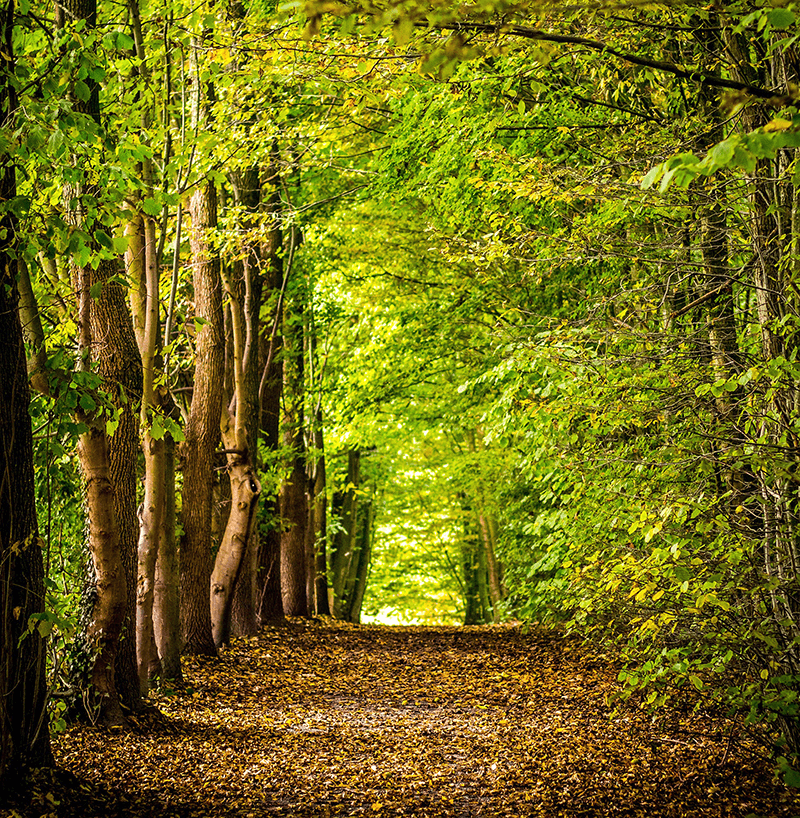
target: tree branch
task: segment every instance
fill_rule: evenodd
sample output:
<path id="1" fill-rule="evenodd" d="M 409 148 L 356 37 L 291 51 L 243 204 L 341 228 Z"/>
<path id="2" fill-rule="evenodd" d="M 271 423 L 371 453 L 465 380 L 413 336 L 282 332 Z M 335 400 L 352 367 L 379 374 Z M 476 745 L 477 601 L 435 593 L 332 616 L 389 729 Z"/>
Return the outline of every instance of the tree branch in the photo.
<path id="1" fill-rule="evenodd" d="M 779 92 L 716 76 L 712 72 L 703 70 L 688 70 L 670 62 L 646 58 L 620 51 L 599 40 L 573 35 L 563 35 L 517 25 L 498 25 L 466 22 L 464 23 L 443 23 L 436 26 L 441 30 L 463 31 L 468 32 L 508 34 L 532 40 L 577 45 L 617 57 L 628 63 L 666 72 L 683 79 L 714 87 L 742 91 L 759 98 L 768 99 L 781 96 Z"/>

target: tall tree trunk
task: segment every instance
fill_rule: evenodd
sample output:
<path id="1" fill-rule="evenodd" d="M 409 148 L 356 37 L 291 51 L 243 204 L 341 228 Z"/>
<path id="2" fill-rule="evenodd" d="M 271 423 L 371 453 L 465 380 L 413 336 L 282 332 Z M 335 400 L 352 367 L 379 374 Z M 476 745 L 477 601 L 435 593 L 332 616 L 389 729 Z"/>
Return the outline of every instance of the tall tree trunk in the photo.
<path id="1" fill-rule="evenodd" d="M 114 489 L 114 509 L 119 528 L 119 548 L 126 584 L 126 610 L 121 632 L 122 637 L 116 658 L 115 675 L 117 690 L 123 704 L 134 712 L 143 706 L 137 679 L 136 658 L 135 599 L 136 551 L 139 528 L 137 513 L 137 456 L 139 448 L 139 422 L 134 406 L 142 385 L 142 369 L 124 289 L 119 282 L 115 263 L 102 262 L 94 276 L 96 283 L 104 281 L 99 297 L 93 300 L 91 308 L 92 337 L 99 340 L 95 343 L 98 370 L 114 399 L 120 413 L 118 426 L 109 441 L 110 476 Z"/>
<path id="2" fill-rule="evenodd" d="M 268 240 L 261 254 L 266 263 L 265 288 L 268 292 L 273 320 L 268 332 L 260 332 L 259 363 L 262 373 L 259 389 L 260 427 L 263 438 L 263 450 L 272 457 L 273 469 L 280 444 L 280 420 L 283 383 L 281 337 L 279 332 L 284 286 L 283 241 L 281 226 L 282 205 L 280 196 L 277 147 L 273 146 L 273 163 L 265 174 L 265 181 L 274 186 L 267 205 L 271 220 Z M 257 560 L 258 621 L 262 623 L 282 620 L 284 616 L 280 571 L 280 501 L 276 495 L 262 502 L 262 518 L 268 522 L 264 535 L 260 538 Z"/>
<path id="3" fill-rule="evenodd" d="M 328 595 L 327 562 L 327 495 L 321 379 L 318 374 L 317 331 L 312 304 L 310 299 L 306 336 L 310 391 L 314 398 L 310 435 L 314 452 L 313 461 L 309 459 L 309 470 L 307 482 L 309 495 L 308 504 L 309 514 L 307 538 L 307 547 L 310 557 L 309 577 L 313 586 L 309 598 L 314 600 L 313 611 L 316 615 L 331 616 Z"/>
<path id="4" fill-rule="evenodd" d="M 260 367 L 258 335 L 261 303 L 262 285 L 255 218 L 260 202 L 259 170 L 252 168 L 247 171 L 232 175 L 236 203 L 243 208 L 243 243 L 237 260 L 224 278 L 230 306 L 231 352 L 229 359 L 233 374 L 233 393 L 229 404 L 222 416 L 222 435 L 226 453 L 232 500 L 226 527 L 217 555 L 211 579 L 212 630 L 218 648 L 229 641 L 235 587 L 241 581 L 240 606 L 251 609 L 240 611 L 240 622 L 249 633 L 256 629 L 254 598 L 250 590 L 253 586 L 252 559 L 247 560 L 256 511 L 261 488 L 256 472 L 258 441 Z"/>
<path id="5" fill-rule="evenodd" d="M 316 456 L 312 473 L 309 479 L 309 525 L 312 549 L 314 560 L 313 573 L 315 585 L 315 614 L 322 616 L 330 616 L 328 593 L 327 564 L 327 498 L 326 469 L 321 406 L 317 406 L 313 436 Z"/>
<path id="6" fill-rule="evenodd" d="M 219 259 L 209 234 L 217 227 L 217 192 L 213 181 L 206 179 L 198 183 L 190 199 L 189 208 L 192 223 L 190 235 L 196 316 L 204 321 L 196 339 L 194 390 L 184 440 L 179 450 L 183 474 L 182 513 L 183 537 L 181 543 L 181 621 L 186 652 L 216 655 L 217 651 L 212 633 L 209 596 L 212 566 L 210 533 L 213 474 L 213 455 L 219 440 L 223 393 L 224 365 L 224 340 L 221 279 Z M 197 37 L 193 44 L 193 92 L 192 117 L 195 128 L 208 126 L 214 89 L 201 78 L 199 60 L 202 38 Z"/>
<path id="7" fill-rule="evenodd" d="M 496 555 L 496 522 L 484 512 L 480 511 L 477 518 L 480 539 L 486 567 L 487 579 L 487 588 L 490 604 L 492 622 L 496 623 L 500 621 L 501 606 L 503 599 L 500 568 Z"/>
<path id="8" fill-rule="evenodd" d="M 25 636 L 30 616 L 44 611 L 44 575 L 35 506 L 32 431 L 28 408 L 30 399 L 22 331 L 17 306 L 16 273 L 17 250 L 12 244 L 17 234 L 13 215 L 7 210 L 0 218 L 0 343 L 0 790 L 7 792 L 16 784 L 25 768 L 45 765 L 51 762 L 46 710 L 45 643 L 38 629 Z M 4 51 L 0 69 L 0 115 L 4 128 L 9 128 L 16 106 L 12 77 L 14 69 L 13 39 L 14 5 L 9 2 L 0 12 L 0 41 Z M 0 155 L 0 200 L 9 202 L 16 194 L 15 168 L 9 156 Z"/>
<path id="9" fill-rule="evenodd" d="M 359 530 L 356 549 L 356 560 L 357 564 L 353 573 L 352 587 L 350 594 L 347 620 L 354 623 L 360 623 L 361 610 L 368 580 L 371 557 L 374 522 L 374 500 L 371 499 L 361 504 Z"/>
<path id="10" fill-rule="evenodd" d="M 88 541 L 94 572 L 92 583 L 94 601 L 85 637 L 94 658 L 88 678 L 97 695 L 100 721 L 109 724 L 123 724 L 125 720 L 120 707 L 115 675 L 115 666 L 121 633 L 128 608 L 128 586 L 122 551 L 136 527 L 127 511 L 132 498 L 129 465 L 113 461 L 104 419 L 96 409 L 82 409 L 77 415 L 88 429 L 80 436 L 78 452 L 85 481 L 88 521 Z M 89 267 L 72 269 L 77 308 L 78 345 L 80 356 L 79 368 L 88 371 L 93 360 L 100 359 L 100 372 L 112 381 L 127 377 L 119 371 L 138 364 L 129 343 L 130 316 L 114 279 L 117 270 L 115 262 L 103 259 L 94 271 Z M 56 27 L 83 21 L 87 30 L 95 29 L 97 15 L 96 0 L 58 0 L 55 10 Z M 75 103 L 75 109 L 100 123 L 99 88 L 97 82 L 90 79 L 86 82 L 89 90 L 88 101 Z M 86 221 L 86 213 L 67 207 L 67 218 L 73 224 L 82 226 L 91 234 L 94 225 Z M 119 452 L 125 453 L 136 428 L 125 424 Z M 79 194 L 89 192 L 89 186 L 65 192 L 66 201 L 80 201 Z M 117 465 L 122 481 L 118 500 L 113 480 Z M 125 503 L 121 531 L 118 510 L 120 502 Z M 100 297 L 94 300 L 90 292 L 100 289 Z M 136 705 L 135 693 L 129 694 Z"/>
<path id="11" fill-rule="evenodd" d="M 304 355 L 303 332 L 303 293 L 296 293 L 287 302 L 284 312 L 283 326 L 284 376 L 284 403 L 283 428 L 284 444 L 290 456 L 290 475 L 280 486 L 280 504 L 282 524 L 280 562 L 281 588 L 284 612 L 289 616 L 308 616 L 306 534 L 308 519 L 304 431 Z"/>
<path id="12" fill-rule="evenodd" d="M 345 493 L 338 498 L 334 498 L 334 512 L 339 514 L 339 527 L 333 539 L 331 556 L 333 588 L 333 615 L 338 619 L 346 619 L 349 605 L 348 580 L 351 576 L 351 566 L 355 559 L 356 549 L 359 498 L 358 491 L 360 484 L 360 450 L 355 449 L 348 451 L 348 467 Z"/>
<path id="13" fill-rule="evenodd" d="M 175 444 L 170 434 L 165 436 L 164 498 L 165 504 L 160 534 L 154 581 L 153 619 L 154 637 L 163 678 L 180 682 L 182 676 L 180 660 L 181 644 L 180 619 L 179 564 L 176 543 L 175 518 Z"/>
<path id="14" fill-rule="evenodd" d="M 182 522 L 184 533 L 181 543 L 181 619 L 185 648 L 188 652 L 216 655 L 216 648 L 212 634 L 209 595 L 212 566 L 210 534 L 213 474 L 213 457 L 220 434 L 224 347 L 221 288 L 218 256 L 209 243 L 208 233 L 217 225 L 216 190 L 212 182 L 207 181 L 198 186 L 191 198 L 189 208 L 192 221 L 191 240 L 194 278 L 195 314 L 205 321 L 197 336 L 194 388 L 184 439 L 179 450 L 183 476 L 182 507 Z"/>
<path id="15" fill-rule="evenodd" d="M 478 537 L 472 526 L 472 510 L 466 505 L 466 497 L 460 496 L 463 531 L 461 539 L 461 564 L 463 577 L 464 613 L 464 625 L 471 625 L 480 624 L 483 620 L 483 613 L 481 605 L 478 574 L 479 570 L 478 549 Z"/>
<path id="16" fill-rule="evenodd" d="M 315 471 L 314 494 L 314 537 L 315 559 L 316 604 L 316 613 L 321 616 L 330 616 L 328 577 L 327 572 L 327 504 L 324 453 L 318 459 L 317 467 Z"/>
<path id="17" fill-rule="evenodd" d="M 477 528 L 479 535 L 478 545 L 481 551 L 480 562 L 486 569 L 486 590 L 488 594 L 489 604 L 487 608 L 491 610 L 491 617 L 494 622 L 500 622 L 500 613 L 503 596 L 500 567 L 496 554 L 496 523 L 488 511 L 484 485 L 479 472 L 476 476 L 475 488 L 477 513 L 476 511 Z M 467 436 L 468 449 L 472 455 L 477 455 L 478 446 L 484 447 L 483 441 L 478 441 L 477 432 L 473 429 L 468 431 Z"/>
<path id="18" fill-rule="evenodd" d="M 151 675 L 158 673 L 159 661 L 154 634 L 153 613 L 156 564 L 163 531 L 166 506 L 166 451 L 164 423 L 159 416 L 166 402 L 166 388 L 156 388 L 156 368 L 160 365 L 159 342 L 159 271 L 155 218 L 141 211 L 135 218 L 137 241 L 129 255 L 129 266 L 141 312 L 137 325 L 137 334 L 143 369 L 141 412 L 145 472 L 144 491 L 137 548 L 136 613 L 136 641 L 139 684 L 143 695 L 147 693 Z M 138 0 L 127 0 L 137 59 L 133 72 L 146 85 L 150 78 Z M 155 177 L 152 159 L 144 158 L 140 166 L 144 196 L 153 197 Z M 151 122 L 150 102 L 140 99 L 142 132 L 147 135 Z M 132 203 L 137 208 L 139 201 Z"/>

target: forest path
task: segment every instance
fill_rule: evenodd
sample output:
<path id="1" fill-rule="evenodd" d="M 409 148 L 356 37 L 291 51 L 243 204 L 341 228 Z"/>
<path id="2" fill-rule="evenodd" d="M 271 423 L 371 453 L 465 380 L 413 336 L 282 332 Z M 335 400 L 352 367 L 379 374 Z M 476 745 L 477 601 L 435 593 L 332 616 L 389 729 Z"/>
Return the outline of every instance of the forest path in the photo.
<path id="1" fill-rule="evenodd" d="M 603 661 L 587 659 L 580 647 L 544 630 L 526 635 L 514 628 L 390 628 L 311 623 L 265 629 L 257 638 L 237 641 L 221 660 L 189 659 L 185 663 L 186 689 L 156 698 L 164 717 L 125 733 L 73 727 L 57 740 L 57 761 L 87 782 L 80 814 L 72 796 L 53 814 L 180 816 L 520 816 L 787 816 L 800 814 L 800 796 L 772 782 L 770 762 L 729 723 L 705 715 L 672 711 L 659 723 L 628 705 L 611 718 L 605 695 L 617 687 L 617 668 Z"/>

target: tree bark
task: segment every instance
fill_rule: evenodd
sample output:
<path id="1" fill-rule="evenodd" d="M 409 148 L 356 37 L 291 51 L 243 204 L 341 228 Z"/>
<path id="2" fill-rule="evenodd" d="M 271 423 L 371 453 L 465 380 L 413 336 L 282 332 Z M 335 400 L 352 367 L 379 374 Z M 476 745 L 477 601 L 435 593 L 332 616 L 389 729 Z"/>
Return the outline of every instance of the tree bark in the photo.
<path id="1" fill-rule="evenodd" d="M 254 580 L 250 544 L 261 486 L 256 473 L 258 442 L 260 366 L 258 336 L 262 288 L 258 242 L 255 237 L 255 215 L 261 201 L 258 169 L 252 169 L 232 175 L 236 202 L 243 210 L 242 233 L 244 237 L 239 256 L 224 279 L 228 296 L 231 336 L 229 361 L 234 389 L 228 406 L 222 416 L 222 436 L 226 451 L 232 501 L 225 531 L 217 555 L 211 579 L 212 630 L 218 647 L 228 643 L 231 633 L 231 619 L 237 584 L 241 583 L 239 621 L 249 633 L 256 630 L 254 597 L 251 591 Z"/>
<path id="2" fill-rule="evenodd" d="M 284 404 L 283 427 L 284 444 L 290 454 L 290 475 L 280 486 L 280 504 L 282 525 L 280 559 L 281 590 L 284 611 L 287 616 L 308 616 L 306 534 L 308 519 L 304 433 L 304 375 L 302 294 L 287 301 L 283 319 L 284 357 Z"/>
<path id="3" fill-rule="evenodd" d="M 128 448 L 137 431 L 123 414 L 118 445 L 119 458 L 114 454 L 106 432 L 105 420 L 96 409 L 80 409 L 77 416 L 87 429 L 79 438 L 78 452 L 85 481 L 88 522 L 88 543 L 94 571 L 90 584 L 93 598 L 90 620 L 84 637 L 94 658 L 88 678 L 98 698 L 98 719 L 103 723 L 117 725 L 126 723 L 119 702 L 115 669 L 120 637 L 128 610 L 129 582 L 126 578 L 126 563 L 135 526 L 130 510 L 135 508 L 135 475 L 132 484 Z M 120 288 L 113 280 L 116 270 L 115 262 L 102 259 L 96 269 L 72 267 L 72 276 L 77 308 L 78 346 L 80 356 L 79 369 L 89 372 L 92 360 L 99 360 L 99 373 L 113 384 L 125 384 L 128 367 L 138 367 L 138 356 L 130 345 L 131 323 Z M 55 9 L 55 21 L 58 28 L 81 20 L 89 30 L 96 28 L 97 9 L 95 0 L 58 0 Z M 100 123 L 99 88 L 97 81 L 88 79 L 89 98 L 84 102 L 75 101 L 75 109 Z M 79 206 L 76 210 L 67 209 L 67 219 L 73 224 L 83 226 L 90 234 L 93 227 Z M 79 194 L 89 192 L 89 185 L 65 193 L 65 199 L 79 201 Z M 131 685 L 125 685 L 131 704 L 138 707 L 138 701 Z M 96 300 L 91 297 L 92 290 L 98 287 L 101 293 Z M 115 477 L 120 480 L 119 491 L 115 487 Z M 128 681 L 128 667 L 123 678 Z"/>
<path id="4" fill-rule="evenodd" d="M 281 401 L 283 388 L 282 339 L 279 332 L 284 286 L 283 237 L 281 227 L 282 202 L 280 198 L 277 147 L 273 148 L 273 164 L 265 174 L 266 180 L 274 187 L 266 205 L 272 221 L 267 239 L 261 254 L 266 263 L 265 288 L 268 292 L 273 316 L 270 332 L 261 332 L 259 338 L 259 364 L 262 374 L 259 386 L 259 424 L 263 441 L 262 452 L 271 458 L 270 468 L 275 468 L 277 455 L 281 445 L 280 432 Z M 284 619 L 280 571 L 280 500 L 275 494 L 262 502 L 262 519 L 267 521 L 265 534 L 260 538 L 257 559 L 257 584 L 258 602 L 257 615 L 260 623 L 279 621 Z"/>
<path id="5" fill-rule="evenodd" d="M 160 533 L 154 581 L 153 618 L 154 637 L 163 679 L 178 681 L 182 679 L 180 656 L 181 649 L 179 563 L 176 540 L 175 521 L 175 444 L 169 433 L 165 436 L 164 477 L 165 506 Z"/>
<path id="6" fill-rule="evenodd" d="M 315 555 L 316 613 L 322 616 L 330 616 L 327 570 L 327 493 L 326 470 L 321 408 L 317 413 L 314 437 L 315 447 L 317 451 L 317 457 L 314 470 L 313 495 L 313 530 Z"/>
<path id="7" fill-rule="evenodd" d="M 183 474 L 182 521 L 184 533 L 181 543 L 181 620 L 186 652 L 216 655 L 216 648 L 212 634 L 209 595 L 212 566 L 210 531 L 213 475 L 213 456 L 220 434 L 224 346 L 221 287 L 218 257 L 209 242 L 208 233 L 217 225 L 216 190 L 212 182 L 207 181 L 196 189 L 190 200 L 189 210 L 192 220 L 191 239 L 196 316 L 205 321 L 197 336 L 194 389 L 183 443 L 178 447 Z"/>
<path id="8" fill-rule="evenodd" d="M 142 380 L 141 363 L 123 287 L 114 278 L 116 263 L 102 261 L 93 277 L 102 287 L 99 297 L 92 300 L 91 311 L 92 334 L 99 372 L 113 397 L 119 413 L 119 424 L 109 440 L 109 474 L 114 490 L 114 510 L 119 528 L 119 552 L 125 576 L 126 596 L 125 614 L 116 661 L 115 676 L 117 689 L 123 704 L 133 712 L 143 707 L 137 680 L 135 610 L 136 547 L 139 531 L 137 512 L 137 456 L 139 448 L 139 425 L 134 406 L 140 395 Z"/>
<path id="9" fill-rule="evenodd" d="M 26 768 L 52 763 L 46 709 L 45 642 L 37 628 L 27 635 L 29 617 L 44 611 L 44 574 L 34 499 L 34 472 L 31 422 L 28 410 L 30 399 L 23 336 L 17 307 L 15 238 L 17 234 L 14 216 L 7 210 L 0 219 L 0 302 L 0 424 L 0 790 L 9 792 Z M 5 127 L 17 107 L 12 80 L 14 5 L 9 2 L 0 13 L 0 39 L 4 52 L 0 68 L 0 113 Z M 16 172 L 10 156 L 0 155 L 0 199 L 7 202 L 16 195 Z"/>
<path id="10" fill-rule="evenodd" d="M 215 655 L 217 651 L 212 634 L 209 595 L 212 566 L 210 533 L 212 512 L 213 456 L 219 439 L 223 394 L 224 364 L 224 339 L 221 278 L 219 259 L 209 235 L 217 227 L 217 192 L 213 181 L 207 179 L 197 183 L 188 207 L 192 223 L 190 232 L 196 316 L 204 322 L 196 337 L 194 389 L 184 439 L 179 449 L 183 477 L 182 518 L 184 533 L 181 543 L 181 618 L 186 652 Z M 204 38 L 196 37 L 192 49 L 193 81 L 192 120 L 196 129 L 207 125 L 210 119 L 210 106 L 213 99 L 213 87 L 201 78 L 198 55 Z"/>
<path id="11" fill-rule="evenodd" d="M 360 485 L 360 450 L 355 449 L 348 451 L 348 468 L 345 489 L 338 502 L 334 501 L 334 510 L 339 516 L 340 526 L 333 539 L 331 556 L 333 588 L 333 616 L 338 619 L 346 619 L 349 605 L 348 580 L 351 576 L 351 567 L 356 555 L 357 521 L 359 500 L 357 491 Z"/>

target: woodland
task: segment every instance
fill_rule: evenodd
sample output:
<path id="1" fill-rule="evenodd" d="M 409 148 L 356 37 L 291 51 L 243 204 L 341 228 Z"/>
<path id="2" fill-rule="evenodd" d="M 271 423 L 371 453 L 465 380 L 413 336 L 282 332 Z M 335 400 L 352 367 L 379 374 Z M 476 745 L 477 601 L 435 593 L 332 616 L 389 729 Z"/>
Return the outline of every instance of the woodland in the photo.
<path id="1" fill-rule="evenodd" d="M 697 3 L 590 0 L 572 5 L 539 0 L 335 2 L 331 0 L 6 0 L 0 20 L 0 793 L 22 792 L 17 814 L 80 814 L 70 791 L 131 814 L 171 803 L 175 814 L 194 814 L 184 799 L 131 778 L 128 796 L 102 788 L 126 778 L 126 758 L 178 760 L 193 741 L 194 776 L 221 763 L 205 714 L 216 712 L 256 754 L 258 731 L 281 742 L 245 768 L 286 789 L 254 810 L 298 815 L 408 813 L 407 799 L 421 797 L 419 814 L 610 814 L 609 799 L 626 815 L 793 814 L 800 780 L 800 161 L 800 9 L 785 0 Z M 392 754 L 358 771 L 323 753 L 373 729 Z M 175 790 L 195 795 L 198 814 L 247 814 L 253 793 L 216 801 L 182 772 Z M 439 764 L 443 788 L 417 784 L 402 758 Z M 91 757 L 89 779 L 44 780 L 43 769 L 77 775 Z M 648 802 L 647 769 L 669 794 Z M 687 805 L 716 787 L 724 794 L 698 811 Z M 552 780 L 531 773 L 536 760 L 560 769 Z M 607 749 L 622 719 L 628 745 Z M 434 668 L 452 681 L 434 697 Z"/>

